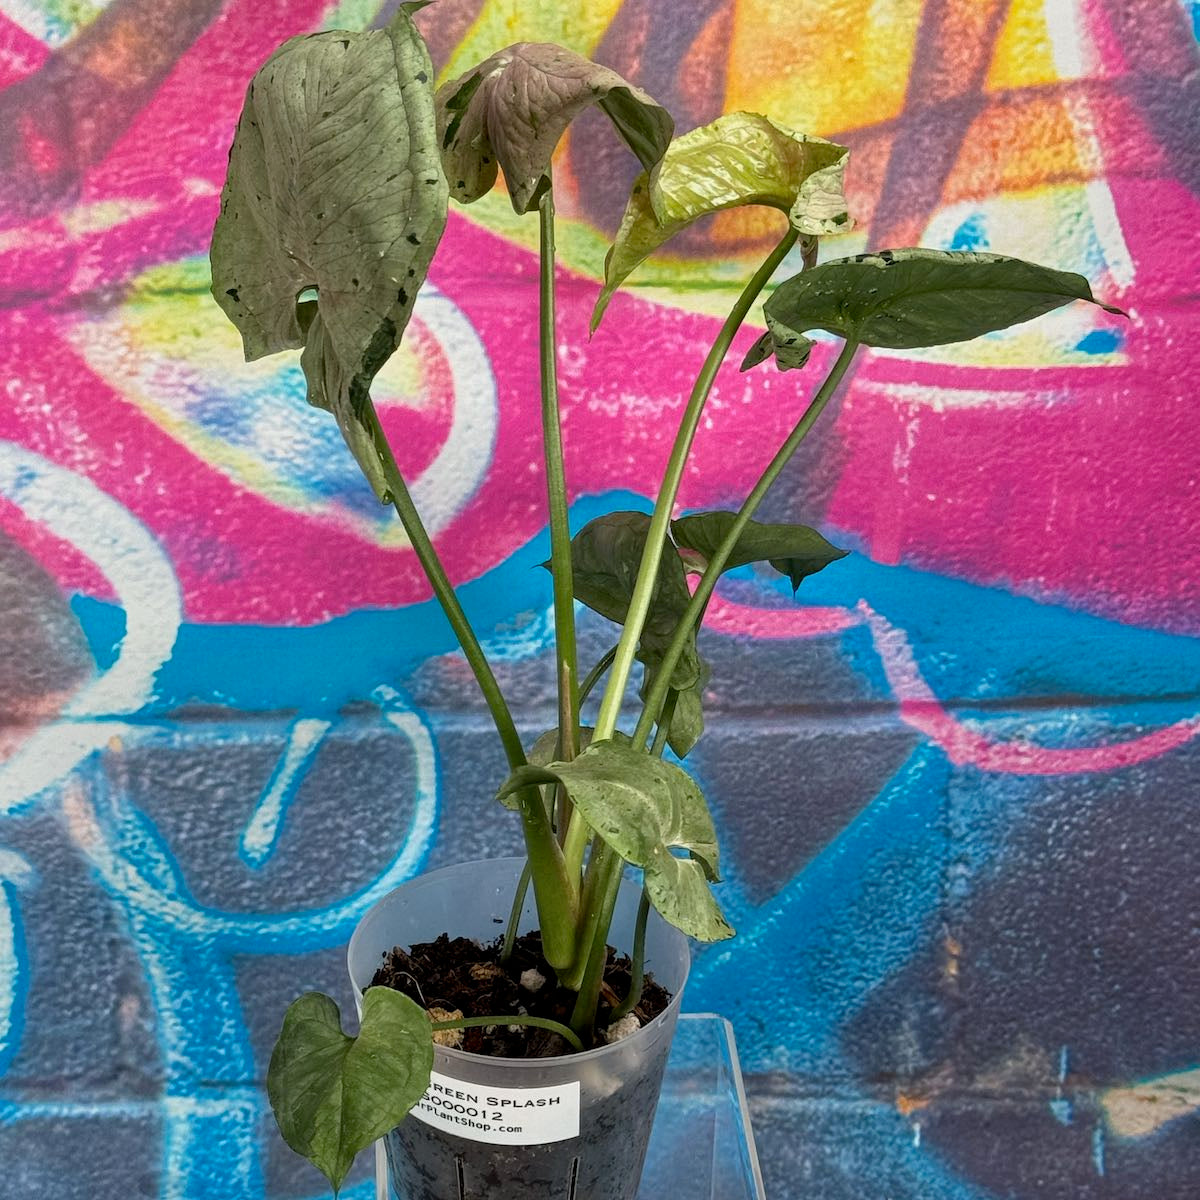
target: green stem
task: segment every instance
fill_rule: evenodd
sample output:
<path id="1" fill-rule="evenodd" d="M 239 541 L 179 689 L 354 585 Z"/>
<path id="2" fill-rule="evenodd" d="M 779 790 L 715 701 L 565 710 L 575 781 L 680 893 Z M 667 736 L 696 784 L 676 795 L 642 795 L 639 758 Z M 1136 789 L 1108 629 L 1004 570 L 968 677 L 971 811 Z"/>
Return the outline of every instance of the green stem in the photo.
<path id="1" fill-rule="evenodd" d="M 584 1052 L 584 1044 L 572 1029 L 552 1019 L 526 1015 L 505 1015 L 473 1017 L 433 1022 L 432 1027 L 435 1032 L 446 1030 L 483 1027 L 495 1025 L 525 1025 L 547 1029 L 556 1033 L 569 1043 L 576 1052 Z"/>
<path id="2" fill-rule="evenodd" d="M 511 769 L 526 765 L 525 754 L 510 711 L 491 668 L 416 509 L 372 404 L 368 400 L 359 416 L 371 434 L 393 502 L 414 551 L 473 672 L 493 720 Z M 552 966 L 566 965 L 575 958 L 575 914 L 578 898 L 578 880 L 571 880 L 538 788 L 525 789 L 519 796 L 524 838 L 532 872 L 545 955 Z"/>
<path id="3" fill-rule="evenodd" d="M 611 868 L 620 866 L 622 860 L 602 838 L 595 836 L 592 840 L 592 848 L 584 879 L 580 911 L 581 916 L 576 957 L 569 970 L 560 973 L 560 982 L 571 991 L 578 991 L 586 970 L 603 909 L 603 896 Z"/>
<path id="4" fill-rule="evenodd" d="M 579 702 L 581 710 L 583 704 L 599 680 L 613 663 L 618 648 L 614 644 L 601 658 L 589 672 L 580 687 L 579 694 Z"/>
<path id="5" fill-rule="evenodd" d="M 580 814 L 574 813 L 567 827 L 566 835 L 562 843 L 567 872 L 575 879 L 579 878 L 583 869 L 583 860 L 587 844 L 592 832 L 590 827 Z"/>
<path id="6" fill-rule="evenodd" d="M 685 612 L 676 626 L 671 642 L 662 660 L 633 737 L 634 745 L 643 745 L 666 698 L 670 678 L 687 642 L 690 631 L 694 629 L 737 542 L 766 493 L 818 418 L 839 384 L 859 347 L 857 340 L 847 340 L 833 366 L 799 421 L 755 484 L 726 535 L 711 557 Z"/>
<path id="7" fill-rule="evenodd" d="M 661 758 L 668 740 L 670 725 L 676 706 L 679 693 L 673 688 L 669 688 L 659 717 L 653 745 L 650 752 L 653 756 Z"/>
<path id="8" fill-rule="evenodd" d="M 513 951 L 520 919 L 532 874 L 530 864 L 526 860 L 518 883 L 510 913 L 500 957 L 501 962 L 507 962 Z"/>
<path id="9" fill-rule="evenodd" d="M 682 416 L 652 516 L 638 573 L 612 671 L 601 703 L 594 740 L 602 741 L 612 737 L 641 633 L 647 616 L 677 494 L 687 457 L 706 401 L 724 359 L 742 323 L 759 294 L 797 239 L 797 231 L 790 229 L 745 287 L 723 325 L 701 368 Z"/>
<path id="10" fill-rule="evenodd" d="M 539 201 L 540 243 L 539 332 L 542 428 L 550 526 L 559 714 L 560 750 L 564 761 L 570 761 L 578 754 L 578 686 L 571 545 L 558 392 L 556 352 L 554 206 L 552 188 L 546 188 Z"/>
<path id="11" fill-rule="evenodd" d="M 597 867 L 591 909 L 587 915 L 580 945 L 588 947 L 581 977 L 575 989 L 577 993 L 576 1003 L 571 1017 L 571 1025 L 580 1035 L 589 1034 L 593 1030 L 600 989 L 607 960 L 607 939 L 622 877 L 624 863 L 620 856 L 602 841 L 597 851 L 606 854 L 606 860 Z"/>
<path id="12" fill-rule="evenodd" d="M 641 1000 L 644 984 L 645 941 L 647 920 L 650 908 L 649 894 L 643 889 L 636 920 L 634 944 L 631 965 L 631 978 L 629 991 L 625 999 L 612 1013 L 611 1020 L 615 1023 L 634 1009 Z"/>

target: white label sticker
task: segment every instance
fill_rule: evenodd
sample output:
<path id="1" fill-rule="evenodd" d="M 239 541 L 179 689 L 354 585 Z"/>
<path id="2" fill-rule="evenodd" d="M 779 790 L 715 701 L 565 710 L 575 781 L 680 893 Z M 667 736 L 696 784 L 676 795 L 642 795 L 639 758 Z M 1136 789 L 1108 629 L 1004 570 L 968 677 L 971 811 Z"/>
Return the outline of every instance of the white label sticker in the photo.
<path id="1" fill-rule="evenodd" d="M 577 1080 L 564 1085 L 530 1088 L 504 1088 L 461 1081 L 433 1072 L 428 1090 L 409 1115 L 425 1123 L 467 1139 L 497 1144 L 532 1145 L 561 1141 L 579 1136 L 580 1116 L 580 1085 Z"/>

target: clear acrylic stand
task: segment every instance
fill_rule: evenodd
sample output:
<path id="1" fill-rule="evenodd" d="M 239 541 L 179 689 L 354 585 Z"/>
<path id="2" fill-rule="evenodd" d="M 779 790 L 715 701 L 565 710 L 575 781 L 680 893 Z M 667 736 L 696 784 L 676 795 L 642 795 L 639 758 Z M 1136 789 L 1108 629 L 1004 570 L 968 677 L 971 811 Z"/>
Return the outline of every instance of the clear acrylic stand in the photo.
<path id="1" fill-rule="evenodd" d="M 637 1200 L 658 1200 L 675 1195 L 693 1200 L 766 1200 L 732 1028 L 728 1021 L 716 1014 L 681 1014 L 667 1069 Z"/>

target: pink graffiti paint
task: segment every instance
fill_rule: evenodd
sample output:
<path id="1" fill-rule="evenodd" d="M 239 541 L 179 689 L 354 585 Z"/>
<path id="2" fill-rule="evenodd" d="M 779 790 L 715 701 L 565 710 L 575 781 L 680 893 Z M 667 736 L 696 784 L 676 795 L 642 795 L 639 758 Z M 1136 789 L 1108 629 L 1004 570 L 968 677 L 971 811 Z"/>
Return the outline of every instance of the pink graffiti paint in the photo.
<path id="1" fill-rule="evenodd" d="M 826 438 L 840 443 L 845 457 L 827 512 L 832 525 L 853 531 L 880 562 L 903 562 L 1147 625 L 1188 632 L 1200 622 L 1200 542 L 1167 536 L 1190 525 L 1198 433 L 1183 392 L 1197 318 L 1175 298 L 1190 294 L 1200 261 L 1176 231 L 1196 227 L 1196 200 L 1172 180 L 1135 177 L 1136 162 L 1158 162 L 1150 132 L 1126 110 L 1107 183 L 1136 272 L 1122 356 L 1099 366 L 958 366 L 867 355 Z M 364 606 L 405 604 L 429 594 L 410 555 L 319 507 L 285 503 L 230 470 L 222 458 L 187 446 L 134 403 L 121 378 L 101 378 L 77 348 L 93 314 L 120 302 L 121 289 L 149 268 L 204 253 L 231 131 L 247 77 L 281 36 L 311 28 L 323 16 L 323 4 L 275 0 L 270 5 L 235 3 L 200 37 L 102 160 L 88 168 L 63 212 L 5 230 L 0 244 L 7 309 L 0 360 L 14 391 L 0 433 L 85 473 L 154 530 L 177 565 L 190 620 L 306 623 Z M 619 294 L 604 329 L 589 343 L 583 334 L 597 285 L 565 271 L 560 274 L 564 414 L 571 485 L 576 496 L 623 488 L 652 495 L 684 397 L 717 322 Z M 544 527 L 537 428 L 532 256 L 457 214 L 431 278 L 475 326 L 496 376 L 498 415 L 485 478 L 437 538 L 455 580 L 472 579 L 497 566 Z M 688 507 L 727 504 L 743 493 L 796 418 L 829 356 L 824 346 L 805 373 L 735 372 L 736 352 L 720 378 L 685 479 L 681 502 Z M 399 410 L 386 414 L 415 472 L 442 447 L 453 414 L 435 405 L 399 426 Z M 732 620 L 763 629 L 797 628 L 790 618 L 744 614 Z M 945 404 L 905 400 L 893 384 L 939 392 Z M 419 359 L 433 379 L 438 348 L 426 346 Z M 79 569 L 51 554 L 52 566 L 69 580 Z M 126 208 L 112 219 L 95 217 L 113 203 Z M 196 103 L 197 80 L 205 81 L 205 104 Z M 1096 284 L 1113 300 L 1112 280 Z"/>

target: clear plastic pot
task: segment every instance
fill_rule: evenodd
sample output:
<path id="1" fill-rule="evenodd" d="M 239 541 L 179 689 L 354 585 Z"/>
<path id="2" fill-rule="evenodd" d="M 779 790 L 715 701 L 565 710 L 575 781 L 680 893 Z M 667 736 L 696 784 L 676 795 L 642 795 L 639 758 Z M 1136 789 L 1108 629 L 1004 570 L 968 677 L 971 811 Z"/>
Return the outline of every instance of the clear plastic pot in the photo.
<path id="1" fill-rule="evenodd" d="M 668 1008 L 646 1027 L 615 1043 L 580 1054 L 547 1059 L 501 1059 L 435 1046 L 434 1079 L 425 1100 L 385 1139 L 391 1192 L 395 1200 L 634 1200 L 689 966 L 688 939 L 651 911 L 646 940 L 646 968 L 673 996 Z M 443 932 L 490 942 L 503 932 L 523 862 L 515 857 L 463 864 L 428 873 L 400 887 L 373 906 L 358 925 L 348 947 L 348 968 L 357 998 L 368 985 L 384 955 L 394 947 L 433 940 Z M 640 891 L 638 886 L 626 880 L 621 887 L 609 940 L 621 952 L 630 952 Z M 522 933 L 537 926 L 531 891 L 520 926 Z"/>

